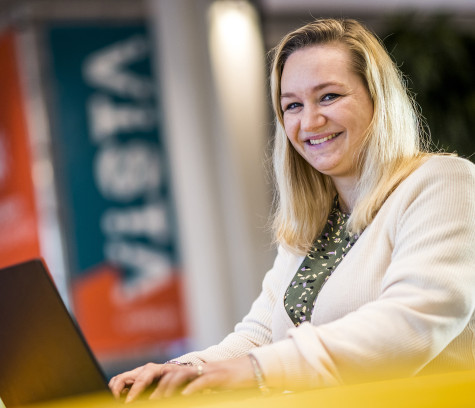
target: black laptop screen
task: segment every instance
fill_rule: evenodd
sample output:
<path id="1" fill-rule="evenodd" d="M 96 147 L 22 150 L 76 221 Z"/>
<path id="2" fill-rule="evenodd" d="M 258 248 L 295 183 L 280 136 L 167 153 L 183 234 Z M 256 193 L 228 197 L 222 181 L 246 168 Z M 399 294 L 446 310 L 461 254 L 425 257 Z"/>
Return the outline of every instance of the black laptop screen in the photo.
<path id="1" fill-rule="evenodd" d="M 106 380 L 73 319 L 70 316 L 44 265 L 41 260 L 34 260 L 0 270 L 0 397 L 7 408 L 107 389 Z"/>

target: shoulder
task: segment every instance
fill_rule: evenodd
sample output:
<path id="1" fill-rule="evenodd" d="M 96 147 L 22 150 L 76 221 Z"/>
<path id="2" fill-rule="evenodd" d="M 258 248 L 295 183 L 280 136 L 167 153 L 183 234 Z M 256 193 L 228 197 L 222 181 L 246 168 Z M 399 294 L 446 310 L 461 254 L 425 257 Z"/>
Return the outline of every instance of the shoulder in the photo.
<path id="1" fill-rule="evenodd" d="M 475 165 L 467 160 L 456 156 L 432 155 L 405 179 L 391 195 L 383 207 L 386 207 L 384 212 L 391 211 L 399 223 L 410 218 L 412 223 L 416 217 L 430 224 L 435 220 L 449 219 L 462 221 L 475 230 Z"/>
<path id="2" fill-rule="evenodd" d="M 423 190 L 432 189 L 436 190 L 443 189 L 448 193 L 454 194 L 458 192 L 466 194 L 475 194 L 475 164 L 466 159 L 457 156 L 439 155 L 432 155 L 403 181 L 398 189 L 400 194 L 406 194 L 410 191 L 413 191 L 415 195 Z"/>
<path id="3" fill-rule="evenodd" d="M 457 156 L 441 155 L 432 155 L 418 168 L 407 178 L 422 178 L 426 177 L 431 178 L 437 178 L 450 179 L 451 177 L 464 175 L 470 178 L 475 178 L 475 164 L 466 159 Z"/>
<path id="4" fill-rule="evenodd" d="M 429 216 L 433 219 L 448 216 L 460 219 L 475 218 L 475 165 L 468 160 L 460 157 L 434 154 L 430 156 L 400 184 L 388 198 L 377 214 L 384 218 L 389 213 L 393 214 L 390 218 L 401 221 L 413 213 L 418 213 L 417 217 L 424 219 Z"/>

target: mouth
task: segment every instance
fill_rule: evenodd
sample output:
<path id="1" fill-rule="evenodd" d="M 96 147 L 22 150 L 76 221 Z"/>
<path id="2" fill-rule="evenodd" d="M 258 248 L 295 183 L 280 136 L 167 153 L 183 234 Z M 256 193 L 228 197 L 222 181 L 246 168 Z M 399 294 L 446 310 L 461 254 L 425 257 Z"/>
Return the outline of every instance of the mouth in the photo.
<path id="1" fill-rule="evenodd" d="M 307 144 L 308 143 L 311 145 L 317 145 L 321 144 L 325 142 L 333 139 L 340 135 L 343 132 L 336 132 L 338 133 L 334 133 L 322 138 L 315 139 L 311 139 L 307 140 Z"/>

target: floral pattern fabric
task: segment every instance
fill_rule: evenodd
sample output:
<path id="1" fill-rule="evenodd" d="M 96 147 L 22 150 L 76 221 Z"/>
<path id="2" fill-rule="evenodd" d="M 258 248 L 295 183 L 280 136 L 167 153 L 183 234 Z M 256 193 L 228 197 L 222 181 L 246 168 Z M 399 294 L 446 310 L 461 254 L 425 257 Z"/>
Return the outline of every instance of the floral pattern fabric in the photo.
<path id="1" fill-rule="evenodd" d="M 287 312 L 293 323 L 297 326 L 306 321 L 310 321 L 318 294 L 335 269 L 356 242 L 358 238 L 357 234 L 351 235 L 346 231 L 346 226 L 349 215 L 340 211 L 337 198 L 333 207 L 326 224 L 320 236 L 316 239 L 312 248 L 306 256 L 303 261 L 288 287 L 284 296 L 284 305 Z"/>

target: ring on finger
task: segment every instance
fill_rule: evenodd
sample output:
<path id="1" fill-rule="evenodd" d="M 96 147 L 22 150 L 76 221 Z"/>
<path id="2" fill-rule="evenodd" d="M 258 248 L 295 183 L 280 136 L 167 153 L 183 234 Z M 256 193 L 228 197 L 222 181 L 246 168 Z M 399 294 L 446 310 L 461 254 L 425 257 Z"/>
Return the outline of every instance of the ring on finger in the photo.
<path id="1" fill-rule="evenodd" d="M 197 369 L 196 376 L 199 377 L 204 374 L 204 369 L 203 364 L 202 366 L 201 364 L 196 367 Z"/>

